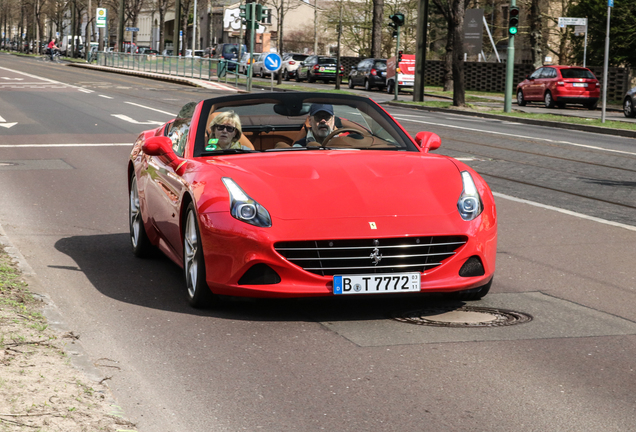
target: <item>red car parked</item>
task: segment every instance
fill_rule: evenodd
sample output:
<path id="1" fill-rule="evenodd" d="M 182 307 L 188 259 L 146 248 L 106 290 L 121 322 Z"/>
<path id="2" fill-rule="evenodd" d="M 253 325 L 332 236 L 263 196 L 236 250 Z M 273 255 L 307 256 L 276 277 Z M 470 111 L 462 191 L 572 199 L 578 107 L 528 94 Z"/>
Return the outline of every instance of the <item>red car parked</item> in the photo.
<path id="1" fill-rule="evenodd" d="M 600 94 L 600 84 L 592 72 L 587 68 L 572 66 L 545 66 L 536 70 L 517 86 L 517 102 L 519 106 L 525 106 L 527 102 L 536 101 L 543 101 L 546 107 L 551 108 L 555 106 L 562 108 L 567 104 L 581 104 L 591 110 L 596 109 Z"/>

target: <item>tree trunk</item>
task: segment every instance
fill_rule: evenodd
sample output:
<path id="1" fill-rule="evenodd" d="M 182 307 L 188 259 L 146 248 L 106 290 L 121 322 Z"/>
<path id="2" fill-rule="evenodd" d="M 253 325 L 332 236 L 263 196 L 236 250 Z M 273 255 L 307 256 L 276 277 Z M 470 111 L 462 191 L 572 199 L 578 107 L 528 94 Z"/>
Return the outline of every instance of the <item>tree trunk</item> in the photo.
<path id="1" fill-rule="evenodd" d="M 453 37 L 454 41 L 452 73 L 453 77 L 453 105 L 460 107 L 465 106 L 464 79 L 463 39 L 464 27 L 465 0 L 454 0 L 452 9 L 454 30 Z"/>
<path id="2" fill-rule="evenodd" d="M 281 0 L 280 7 L 278 11 L 279 14 L 278 19 L 278 51 L 282 61 L 282 56 L 284 51 L 283 28 L 284 28 L 283 24 L 284 16 L 284 2 L 285 1 Z M 277 77 L 277 84 L 282 84 L 282 71 L 283 70 L 279 69 Z"/>
<path id="3" fill-rule="evenodd" d="M 540 0 L 531 0 L 529 19 L 530 23 L 530 40 L 533 66 L 537 68 L 541 67 L 543 63 L 542 38 L 542 26 Z"/>
<path id="4" fill-rule="evenodd" d="M 159 13 L 159 49 L 158 49 L 160 54 L 163 54 L 163 50 L 165 49 L 165 37 L 164 32 L 165 18 L 165 14 L 164 10 L 160 8 Z"/>
<path id="5" fill-rule="evenodd" d="M 372 37 L 371 56 L 377 58 L 382 58 L 382 33 L 384 9 L 384 0 L 373 0 L 373 9 L 372 32 Z"/>
<path id="6" fill-rule="evenodd" d="M 453 88 L 453 76 L 452 67 L 453 63 L 454 41 L 454 32 L 451 20 L 449 19 L 447 28 L 448 28 L 446 48 L 446 53 L 444 61 L 444 91 L 451 91 Z"/>

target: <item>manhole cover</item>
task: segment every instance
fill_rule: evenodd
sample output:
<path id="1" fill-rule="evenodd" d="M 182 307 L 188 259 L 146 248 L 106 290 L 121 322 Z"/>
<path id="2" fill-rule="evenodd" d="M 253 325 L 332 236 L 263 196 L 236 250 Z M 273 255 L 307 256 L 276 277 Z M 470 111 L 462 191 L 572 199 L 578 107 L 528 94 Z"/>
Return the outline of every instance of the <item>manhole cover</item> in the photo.
<path id="1" fill-rule="evenodd" d="M 396 314 L 392 317 L 398 321 L 406 323 L 421 325 L 443 327 L 488 327 L 507 326 L 519 324 L 531 321 L 533 319 L 531 315 L 519 312 L 501 309 L 483 307 L 464 306 L 454 309 L 439 307 L 415 310 L 400 314 Z"/>

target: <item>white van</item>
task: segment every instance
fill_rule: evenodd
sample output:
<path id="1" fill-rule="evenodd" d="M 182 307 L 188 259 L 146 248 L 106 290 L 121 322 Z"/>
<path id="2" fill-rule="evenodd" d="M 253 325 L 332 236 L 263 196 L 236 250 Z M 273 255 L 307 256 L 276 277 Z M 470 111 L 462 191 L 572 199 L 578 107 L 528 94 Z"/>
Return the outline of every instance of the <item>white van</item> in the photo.
<path id="1" fill-rule="evenodd" d="M 69 51 L 71 47 L 70 45 L 71 39 L 69 35 L 65 35 L 62 40 L 62 43 L 60 49 L 63 55 L 67 56 L 67 51 Z M 77 50 L 83 49 L 83 40 L 82 36 L 78 35 L 77 34 L 74 38 L 74 43 L 76 51 Z"/>

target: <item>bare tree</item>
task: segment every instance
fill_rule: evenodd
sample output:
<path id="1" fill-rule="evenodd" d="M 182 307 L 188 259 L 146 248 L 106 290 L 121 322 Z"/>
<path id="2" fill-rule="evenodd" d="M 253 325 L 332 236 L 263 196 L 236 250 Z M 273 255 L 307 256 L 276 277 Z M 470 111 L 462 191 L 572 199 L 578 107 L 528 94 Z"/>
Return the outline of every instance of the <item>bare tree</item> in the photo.
<path id="1" fill-rule="evenodd" d="M 463 44 L 463 29 L 465 10 L 468 4 L 467 0 L 432 0 L 447 21 L 448 27 L 444 75 L 444 90 L 448 92 L 452 86 L 453 92 L 453 106 L 465 106 L 464 77 Z"/>
<path id="2" fill-rule="evenodd" d="M 284 23 L 285 15 L 291 10 L 297 9 L 303 4 L 298 0 L 266 0 L 265 4 L 271 7 L 274 12 L 273 15 L 276 19 L 277 25 L 277 49 L 281 56 L 284 52 Z M 282 84 L 282 73 L 277 73 L 277 83 Z"/>

